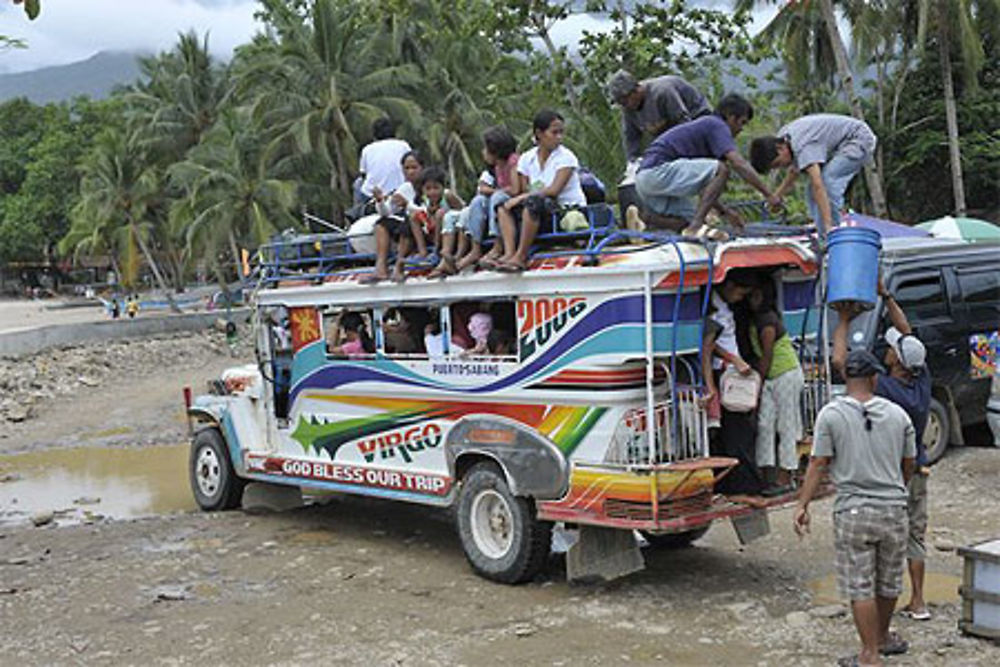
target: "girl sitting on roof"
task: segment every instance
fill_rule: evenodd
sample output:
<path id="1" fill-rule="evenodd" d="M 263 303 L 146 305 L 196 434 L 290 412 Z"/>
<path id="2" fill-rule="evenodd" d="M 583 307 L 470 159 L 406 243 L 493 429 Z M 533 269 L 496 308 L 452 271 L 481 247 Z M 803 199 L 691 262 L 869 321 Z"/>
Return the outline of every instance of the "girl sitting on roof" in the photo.
<path id="1" fill-rule="evenodd" d="M 535 115 L 533 122 L 534 148 L 523 154 L 518 161 L 518 171 L 522 194 L 513 197 L 496 210 L 500 229 L 503 254 L 495 261 L 484 257 L 479 264 L 488 268 L 509 272 L 518 272 L 526 269 L 531 247 L 543 222 L 548 222 L 563 209 L 586 206 L 586 199 L 580 183 L 578 158 L 562 144 L 564 132 L 564 119 L 558 112 L 543 109 Z"/>
<path id="2" fill-rule="evenodd" d="M 409 151 L 402 158 L 402 167 L 406 181 L 389 196 L 376 189 L 374 193 L 379 219 L 375 227 L 376 251 L 376 262 L 374 272 L 360 279 L 360 284 L 372 284 L 388 279 L 388 258 L 393 242 L 398 241 L 397 257 L 392 276 L 393 280 L 400 282 L 404 279 L 405 260 L 415 242 L 419 257 L 427 257 L 427 249 L 421 220 L 426 214 L 417 202 L 422 183 L 423 162 L 417 151 Z"/>

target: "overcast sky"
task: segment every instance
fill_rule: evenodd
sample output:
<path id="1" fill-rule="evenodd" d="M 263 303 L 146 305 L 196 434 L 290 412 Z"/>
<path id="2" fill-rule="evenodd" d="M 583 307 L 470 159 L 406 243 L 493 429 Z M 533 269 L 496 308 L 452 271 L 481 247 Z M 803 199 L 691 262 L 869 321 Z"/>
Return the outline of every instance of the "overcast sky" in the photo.
<path id="1" fill-rule="evenodd" d="M 256 0 L 41 0 L 42 10 L 36 21 L 28 21 L 21 7 L 12 5 L 10 0 L 0 0 L 0 33 L 25 39 L 28 43 L 28 49 L 15 49 L 0 53 L 0 72 L 22 71 L 83 60 L 100 51 L 129 50 L 158 52 L 171 48 L 176 42 L 178 33 L 194 28 L 200 35 L 208 31 L 210 47 L 215 54 L 228 59 L 234 47 L 249 40 L 259 27 L 253 19 Z M 602 23 L 597 17 L 581 16 L 564 22 L 553 30 L 554 39 L 559 43 L 574 42 L 582 29 L 599 30 Z M 730 7 L 730 0 L 701 0 L 706 4 Z M 755 16 L 755 23 L 761 26 L 771 10 Z"/>

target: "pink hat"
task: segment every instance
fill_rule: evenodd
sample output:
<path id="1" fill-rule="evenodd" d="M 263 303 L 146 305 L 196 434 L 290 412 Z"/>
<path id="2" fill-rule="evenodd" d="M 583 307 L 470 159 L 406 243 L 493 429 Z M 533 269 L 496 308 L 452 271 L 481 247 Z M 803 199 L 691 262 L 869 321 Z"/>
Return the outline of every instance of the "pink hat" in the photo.
<path id="1" fill-rule="evenodd" d="M 476 343 L 485 344 L 492 329 L 492 316 L 486 313 L 478 312 L 471 316 L 468 325 L 468 329 L 469 333 Z"/>

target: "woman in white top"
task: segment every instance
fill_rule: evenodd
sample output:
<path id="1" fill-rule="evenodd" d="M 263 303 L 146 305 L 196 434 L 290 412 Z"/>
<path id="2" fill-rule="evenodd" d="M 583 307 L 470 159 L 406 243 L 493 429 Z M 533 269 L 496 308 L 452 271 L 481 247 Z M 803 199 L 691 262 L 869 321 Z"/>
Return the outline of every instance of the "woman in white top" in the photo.
<path id="1" fill-rule="evenodd" d="M 518 162 L 518 172 L 521 183 L 521 194 L 510 199 L 496 211 L 501 233 L 502 255 L 495 261 L 484 261 L 485 267 L 510 272 L 518 272 L 526 269 L 531 246 L 543 221 L 551 220 L 554 213 L 565 207 L 584 207 L 587 202 L 578 175 L 579 161 L 572 151 L 562 145 L 564 130 L 564 118 L 555 111 L 543 110 L 534 115 L 533 131 L 536 147 L 522 154 Z M 519 218 L 521 222 L 519 231 L 517 223 Z M 498 248 L 493 258 L 501 252 Z"/>

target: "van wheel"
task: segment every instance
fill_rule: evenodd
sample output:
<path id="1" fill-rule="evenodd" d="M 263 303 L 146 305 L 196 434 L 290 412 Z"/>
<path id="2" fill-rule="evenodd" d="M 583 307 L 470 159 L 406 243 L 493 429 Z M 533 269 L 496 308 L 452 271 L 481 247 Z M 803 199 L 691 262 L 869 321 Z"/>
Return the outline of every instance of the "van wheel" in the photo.
<path id="1" fill-rule="evenodd" d="M 942 458 L 947 450 L 950 438 L 950 418 L 947 410 L 938 400 L 931 398 L 928 418 L 923 437 L 923 442 L 926 448 L 928 464 L 933 464 Z"/>
<path id="2" fill-rule="evenodd" d="M 502 583 L 515 584 L 530 580 L 541 570 L 550 551 L 552 524 L 536 519 L 534 503 L 529 499 L 513 496 L 501 471 L 492 463 L 484 462 L 474 465 L 463 478 L 457 506 L 457 526 L 463 549 L 467 558 L 475 571 L 485 578 Z"/>
<path id="3" fill-rule="evenodd" d="M 196 434 L 193 441 L 189 461 L 189 475 L 191 487 L 197 503 L 202 510 L 209 511 L 229 510 L 240 507 L 245 480 L 237 477 L 231 463 L 223 436 L 216 428 L 206 428 Z"/>
<path id="4" fill-rule="evenodd" d="M 678 533 L 658 534 L 650 533 L 646 531 L 640 531 L 643 538 L 648 542 L 650 546 L 656 549 L 679 549 L 689 547 L 692 543 L 705 535 L 712 524 L 707 524 L 698 528 Z"/>

